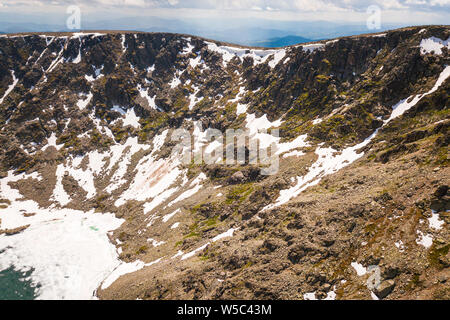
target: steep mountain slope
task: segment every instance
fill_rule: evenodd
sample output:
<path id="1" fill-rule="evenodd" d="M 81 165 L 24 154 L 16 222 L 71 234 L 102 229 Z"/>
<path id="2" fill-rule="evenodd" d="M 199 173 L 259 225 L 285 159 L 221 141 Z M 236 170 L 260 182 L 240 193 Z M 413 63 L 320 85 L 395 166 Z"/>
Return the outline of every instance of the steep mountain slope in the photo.
<path id="1" fill-rule="evenodd" d="M 0 130 L 1 202 L 0 268 L 32 269 L 41 298 L 90 298 L 95 289 L 97 297 L 118 299 L 237 298 L 262 299 L 449 298 L 448 131 L 450 72 L 449 45 L 450 29 L 444 26 L 399 29 L 380 34 L 349 37 L 271 50 L 239 47 L 185 35 L 154 33 L 105 32 L 65 34 L 0 35 Z M 243 163 L 223 164 L 222 159 L 230 160 L 223 152 L 212 163 L 200 157 L 201 151 L 210 156 L 224 150 L 219 140 L 209 140 L 207 128 L 220 130 L 246 128 L 251 136 L 247 146 L 258 140 L 260 146 L 276 142 L 279 168 L 266 176 L 267 163 L 253 164 L 248 148 Z M 193 139 L 183 148 L 194 153 L 188 162 L 173 151 L 178 142 L 170 139 L 175 130 L 182 128 L 190 132 Z M 279 128 L 280 139 L 263 132 L 270 128 Z M 366 284 L 379 272 L 380 278 L 375 287 Z M 239 152 L 231 145 L 232 154 Z"/>

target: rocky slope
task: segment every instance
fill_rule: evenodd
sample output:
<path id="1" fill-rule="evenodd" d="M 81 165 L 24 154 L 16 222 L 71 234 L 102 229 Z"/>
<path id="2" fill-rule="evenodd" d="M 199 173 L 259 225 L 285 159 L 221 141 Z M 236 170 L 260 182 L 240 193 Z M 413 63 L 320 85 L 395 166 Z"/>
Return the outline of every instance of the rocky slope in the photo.
<path id="1" fill-rule="evenodd" d="M 0 219 L 0 267 L 33 268 L 42 298 L 90 298 L 93 292 L 101 299 L 449 299 L 448 131 L 449 123 L 450 30 L 446 25 L 410 28 L 269 50 L 240 47 L 186 35 L 157 33 L 91 32 L 68 34 L 25 34 L 0 36 L 0 164 L 1 170 Z M 223 150 L 218 142 L 206 139 L 206 129 L 249 129 L 251 141 L 273 141 L 260 131 L 278 127 L 281 138 L 273 140 L 278 146 L 279 169 L 272 175 L 263 174 L 260 166 L 247 160 L 240 164 L 206 163 L 198 159 L 199 151 Z M 172 132 L 181 127 L 192 133 L 191 148 L 195 153 L 190 163 L 184 163 L 173 152 Z M 61 285 L 61 292 L 52 291 L 52 282 Z M 73 282 L 85 288 L 73 293 Z"/>

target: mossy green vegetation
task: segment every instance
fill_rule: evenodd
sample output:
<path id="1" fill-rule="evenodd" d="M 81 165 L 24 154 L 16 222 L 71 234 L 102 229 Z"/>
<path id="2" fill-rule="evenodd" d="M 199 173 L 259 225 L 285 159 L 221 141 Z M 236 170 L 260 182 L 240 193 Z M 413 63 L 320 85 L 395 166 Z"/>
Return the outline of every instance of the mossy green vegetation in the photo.
<path id="1" fill-rule="evenodd" d="M 148 246 L 146 245 L 144 245 L 140 247 L 136 250 L 136 253 L 137 255 L 144 254 L 148 251 Z"/>
<path id="2" fill-rule="evenodd" d="M 226 196 L 226 201 L 224 201 L 228 204 L 232 204 L 236 201 L 238 201 L 238 203 L 241 203 L 247 199 L 250 194 L 254 191 L 254 183 L 246 183 L 240 185 L 234 186 L 230 188 Z"/>
<path id="3" fill-rule="evenodd" d="M 138 134 L 140 142 L 145 142 L 152 138 L 158 131 L 158 130 L 167 126 L 170 118 L 170 114 L 163 112 L 154 112 L 149 117 L 141 119 L 140 122 L 142 127 Z"/>
<path id="4" fill-rule="evenodd" d="M 441 270 L 445 268 L 445 265 L 441 262 L 441 258 L 445 257 L 448 253 L 449 252 L 450 244 L 442 245 L 440 245 L 434 241 L 432 246 L 429 251 L 428 256 L 428 260 L 431 265 L 436 268 Z"/>

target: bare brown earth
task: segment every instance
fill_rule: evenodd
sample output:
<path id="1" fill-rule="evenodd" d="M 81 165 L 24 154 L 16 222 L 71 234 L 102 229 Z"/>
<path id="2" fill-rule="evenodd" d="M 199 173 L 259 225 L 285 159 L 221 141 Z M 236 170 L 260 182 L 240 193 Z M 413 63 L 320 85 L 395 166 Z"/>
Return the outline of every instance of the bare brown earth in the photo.
<path id="1" fill-rule="evenodd" d="M 364 265 L 380 265 L 384 281 L 394 279 L 395 286 L 387 299 L 450 299 L 450 289 L 448 281 L 450 257 L 448 250 L 449 228 L 445 227 L 440 231 L 430 231 L 435 239 L 430 251 L 416 243 L 416 229 L 430 234 L 427 219 L 430 215 L 430 204 L 438 187 L 449 182 L 449 167 L 431 166 L 421 166 L 416 163 L 425 157 L 422 149 L 386 164 L 374 163 L 368 160 L 370 153 L 356 163 L 325 179 L 318 186 L 310 188 L 294 200 L 281 208 L 245 220 L 238 219 L 227 227 L 240 227 L 233 238 L 228 238 L 209 246 L 197 257 L 181 262 L 177 260 L 168 260 L 121 278 L 105 291 L 99 291 L 99 297 L 109 299 L 218 299 L 303 299 L 303 293 L 317 291 L 322 298 L 334 286 L 338 299 L 370 299 L 370 292 L 366 286 L 368 275 L 359 277 L 349 263 L 356 261 Z M 179 248 L 186 248 L 184 241 L 182 245 L 157 247 L 139 255 L 140 259 L 149 263 L 162 255 L 173 256 Z M 154 227 L 147 236 L 166 240 L 163 234 L 156 232 Z M 126 242 L 126 248 L 135 248 L 143 242 L 134 240 Z M 449 212 L 440 212 L 440 218 L 449 223 Z M 400 250 L 393 244 L 399 240 L 403 241 L 404 249 Z M 181 229 L 188 231 L 189 220 L 183 221 Z M 209 238 L 219 231 L 205 231 Z M 227 231 L 218 225 L 215 230 Z M 174 243 L 169 236 L 168 243 Z"/>

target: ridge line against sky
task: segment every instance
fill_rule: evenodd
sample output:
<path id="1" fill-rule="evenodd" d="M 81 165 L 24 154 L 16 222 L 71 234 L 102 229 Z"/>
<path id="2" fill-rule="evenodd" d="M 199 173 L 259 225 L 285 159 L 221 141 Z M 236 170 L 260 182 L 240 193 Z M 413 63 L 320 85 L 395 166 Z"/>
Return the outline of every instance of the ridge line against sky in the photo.
<path id="1" fill-rule="evenodd" d="M 450 16 L 450 0 L 270 0 L 80 0 L 0 0 L 0 33 L 37 32 L 56 32 L 76 30 L 117 30 L 183 33 L 247 46 L 277 47 L 304 42 L 377 32 L 409 26 L 447 24 Z M 74 27 L 69 26 L 70 15 L 77 11 L 79 23 Z M 375 12 L 376 18 L 371 22 L 378 21 L 376 28 L 370 27 L 369 23 Z"/>

